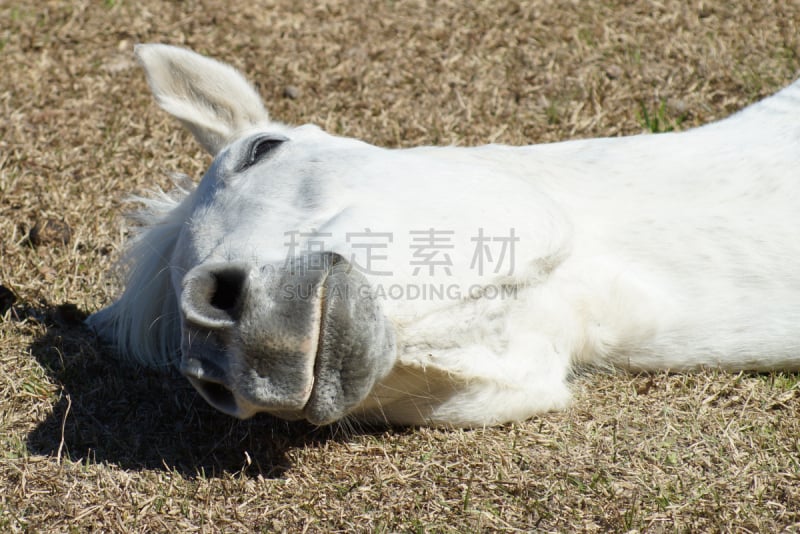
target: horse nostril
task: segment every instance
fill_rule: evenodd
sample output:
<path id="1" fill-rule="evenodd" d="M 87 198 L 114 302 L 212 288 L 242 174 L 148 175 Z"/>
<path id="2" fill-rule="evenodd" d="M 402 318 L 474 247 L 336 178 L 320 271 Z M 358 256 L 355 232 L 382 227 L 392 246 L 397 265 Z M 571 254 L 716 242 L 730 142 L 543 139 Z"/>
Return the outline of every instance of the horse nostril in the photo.
<path id="1" fill-rule="evenodd" d="M 239 412 L 234 394 L 224 383 L 225 379 L 225 372 L 219 365 L 209 360 L 190 357 L 181 364 L 181 371 L 200 394 L 213 406 L 227 414 L 235 415 Z"/>
<path id="2" fill-rule="evenodd" d="M 231 267 L 223 269 L 219 271 L 211 273 L 214 283 L 214 289 L 209 302 L 211 306 L 222 311 L 231 312 L 235 310 L 240 302 L 243 294 L 246 278 L 246 273 L 240 268 Z"/>
<path id="3" fill-rule="evenodd" d="M 228 388 L 221 384 L 205 381 L 194 384 L 195 387 L 212 406 L 226 414 L 233 415 L 237 414 L 237 404 L 234 396 Z"/>
<path id="4" fill-rule="evenodd" d="M 229 415 L 236 416 L 239 412 L 237 403 L 234 395 L 231 390 L 224 385 L 218 382 L 187 376 L 190 382 L 209 404 L 219 410 Z"/>
<path id="5" fill-rule="evenodd" d="M 218 330 L 230 327 L 240 319 L 247 291 L 248 281 L 248 271 L 245 265 L 223 263 L 201 265 L 191 270 L 184 279 L 181 300 L 181 307 L 188 322 L 198 327 L 214 330 Z"/>

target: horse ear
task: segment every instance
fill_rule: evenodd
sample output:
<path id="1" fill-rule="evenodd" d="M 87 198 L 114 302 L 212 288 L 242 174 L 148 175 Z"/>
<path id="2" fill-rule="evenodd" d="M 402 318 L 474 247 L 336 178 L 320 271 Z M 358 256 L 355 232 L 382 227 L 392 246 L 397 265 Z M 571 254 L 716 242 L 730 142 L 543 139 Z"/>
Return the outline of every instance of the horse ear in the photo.
<path id="1" fill-rule="evenodd" d="M 135 53 L 146 72 L 149 85 L 160 107 L 181 121 L 192 133 L 198 141 L 210 154 L 215 155 L 244 130 L 269 122 L 269 117 L 256 90 L 238 71 L 231 66 L 179 47 L 156 44 L 145 44 L 135 46 Z"/>

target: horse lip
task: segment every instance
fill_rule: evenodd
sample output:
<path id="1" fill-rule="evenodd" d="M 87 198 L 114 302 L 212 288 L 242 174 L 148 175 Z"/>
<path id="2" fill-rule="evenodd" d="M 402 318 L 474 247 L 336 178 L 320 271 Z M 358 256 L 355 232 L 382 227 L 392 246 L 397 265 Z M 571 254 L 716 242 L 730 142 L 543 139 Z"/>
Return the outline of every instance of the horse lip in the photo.
<path id="1" fill-rule="evenodd" d="M 314 390 L 317 385 L 317 376 L 320 370 L 319 365 L 321 352 L 323 349 L 323 338 L 325 331 L 326 294 L 329 271 L 327 269 L 320 283 L 319 312 L 319 326 L 317 336 L 317 346 L 314 355 L 314 359 L 311 379 L 311 383 L 308 390 L 308 396 L 300 412 L 305 414 L 309 405 L 314 397 Z"/>
<path id="2" fill-rule="evenodd" d="M 190 357 L 181 366 L 181 372 L 186 376 L 211 382 L 222 383 L 225 377 L 223 369 L 213 362 Z"/>

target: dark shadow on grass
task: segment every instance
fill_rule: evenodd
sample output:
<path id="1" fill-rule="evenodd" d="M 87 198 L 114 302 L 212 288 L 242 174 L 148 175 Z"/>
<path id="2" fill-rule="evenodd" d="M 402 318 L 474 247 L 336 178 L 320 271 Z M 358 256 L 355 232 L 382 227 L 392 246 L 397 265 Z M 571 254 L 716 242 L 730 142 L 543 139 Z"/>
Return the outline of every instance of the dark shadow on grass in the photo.
<path id="1" fill-rule="evenodd" d="M 49 456 L 61 455 L 72 460 L 114 464 L 125 469 L 169 469 L 188 477 L 201 476 L 211 477 L 226 473 L 239 473 L 248 476 L 279 477 L 292 466 L 288 454 L 294 448 L 342 438 L 343 434 L 330 428 L 317 428 L 302 422 L 290 423 L 262 414 L 243 422 L 222 414 L 210 407 L 176 371 L 158 372 L 119 362 L 112 350 L 99 344 L 92 332 L 81 323 L 86 314 L 71 305 L 28 308 L 23 314 L 46 325 L 46 333 L 31 345 L 30 351 L 54 382 L 62 387 L 61 397 L 50 416 L 29 435 L 27 442 L 29 452 Z"/>

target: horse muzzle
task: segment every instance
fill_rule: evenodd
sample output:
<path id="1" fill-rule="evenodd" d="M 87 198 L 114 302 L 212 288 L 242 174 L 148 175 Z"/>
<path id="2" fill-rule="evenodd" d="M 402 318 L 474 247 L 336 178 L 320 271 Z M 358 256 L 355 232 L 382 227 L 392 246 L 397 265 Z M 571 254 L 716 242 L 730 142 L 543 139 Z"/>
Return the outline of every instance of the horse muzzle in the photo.
<path id="1" fill-rule="evenodd" d="M 181 371 L 204 398 L 220 411 L 242 419 L 263 411 L 287 419 L 306 419 L 315 424 L 326 424 L 342 418 L 365 399 L 376 383 L 389 372 L 395 360 L 395 336 L 364 276 L 336 253 L 315 253 L 294 258 L 282 265 L 253 266 L 241 262 L 207 263 L 196 266 L 184 277 L 180 299 L 182 315 Z"/>

